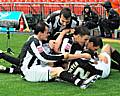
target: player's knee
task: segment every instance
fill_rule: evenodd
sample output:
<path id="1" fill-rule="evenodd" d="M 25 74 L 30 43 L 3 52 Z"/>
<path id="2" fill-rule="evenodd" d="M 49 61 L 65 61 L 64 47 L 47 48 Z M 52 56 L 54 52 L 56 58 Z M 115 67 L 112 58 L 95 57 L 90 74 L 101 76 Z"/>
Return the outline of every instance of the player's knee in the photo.
<path id="1" fill-rule="evenodd" d="M 110 48 L 111 47 L 110 44 L 105 44 L 104 47 L 106 48 Z"/>
<path id="2" fill-rule="evenodd" d="M 111 47 L 109 44 L 108 44 L 104 45 L 104 47 L 102 48 L 102 52 L 106 51 L 104 52 L 109 51 L 110 51 Z"/>
<path id="3" fill-rule="evenodd" d="M 65 70 L 61 67 L 59 67 L 57 68 L 58 72 L 61 72 Z"/>

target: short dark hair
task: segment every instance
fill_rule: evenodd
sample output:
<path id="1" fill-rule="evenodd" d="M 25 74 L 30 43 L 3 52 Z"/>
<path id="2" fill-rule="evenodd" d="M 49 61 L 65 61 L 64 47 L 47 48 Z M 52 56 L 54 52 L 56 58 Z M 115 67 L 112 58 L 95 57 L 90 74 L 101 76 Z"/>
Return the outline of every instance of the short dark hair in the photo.
<path id="1" fill-rule="evenodd" d="M 60 17 L 62 15 L 67 19 L 71 17 L 71 10 L 70 9 L 65 7 L 65 8 L 62 9 L 60 13 Z"/>
<path id="2" fill-rule="evenodd" d="M 110 1 L 106 1 L 103 5 L 107 10 L 108 8 L 108 10 L 112 8 L 111 2 Z"/>
<path id="3" fill-rule="evenodd" d="M 40 21 L 34 26 L 33 31 L 34 29 L 34 34 L 39 34 L 37 33 L 42 32 L 43 33 L 45 29 L 45 28 L 47 25 L 45 22 L 41 21 Z"/>
<path id="4" fill-rule="evenodd" d="M 84 12 L 85 10 L 85 9 L 89 9 L 90 12 L 91 10 L 91 9 L 90 5 L 86 4 L 84 7 Z"/>
<path id="5" fill-rule="evenodd" d="M 77 34 L 81 35 L 79 36 L 90 35 L 90 32 L 88 28 L 84 26 L 79 26 L 75 27 L 75 30 L 74 35 L 79 35 Z"/>
<path id="6" fill-rule="evenodd" d="M 95 36 L 91 36 L 89 40 L 89 42 L 93 42 L 93 46 L 100 46 L 101 49 L 103 46 L 103 42 L 101 37 Z"/>

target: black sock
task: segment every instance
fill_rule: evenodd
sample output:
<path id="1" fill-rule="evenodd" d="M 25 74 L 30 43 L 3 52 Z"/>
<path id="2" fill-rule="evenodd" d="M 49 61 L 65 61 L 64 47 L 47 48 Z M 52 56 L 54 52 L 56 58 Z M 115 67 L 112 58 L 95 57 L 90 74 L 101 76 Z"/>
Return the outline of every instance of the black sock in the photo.
<path id="1" fill-rule="evenodd" d="M 111 68 L 113 69 L 120 70 L 120 65 L 118 64 L 113 61 L 111 61 Z"/>
<path id="2" fill-rule="evenodd" d="M 17 66 L 13 68 L 12 66 L 13 70 L 13 72 L 11 73 L 16 74 L 20 74 L 21 72 L 20 67 Z"/>
<path id="3" fill-rule="evenodd" d="M 3 57 L 3 54 L 5 53 L 0 53 L 0 59 L 4 58 Z"/>
<path id="4" fill-rule="evenodd" d="M 92 76 L 93 75 L 97 75 L 96 74 L 101 76 L 103 71 L 101 70 L 96 69 L 95 67 L 90 64 L 89 63 L 89 62 L 84 60 L 78 59 L 76 61 L 79 65 L 79 67 L 83 68 L 85 70 L 90 72 Z"/>
<path id="5" fill-rule="evenodd" d="M 18 73 L 18 71 L 16 72 L 15 68 L 16 70 L 16 68 L 9 67 L 4 70 L 0 70 L 0 73 L 9 73 L 13 74 L 14 72 L 14 74 Z"/>
<path id="6" fill-rule="evenodd" d="M 67 81 L 76 85 L 79 86 L 83 83 L 83 79 L 78 78 L 73 75 L 72 73 L 68 73 L 67 71 L 64 71 L 60 73 L 60 78 L 65 81 Z"/>
<path id="7" fill-rule="evenodd" d="M 120 65 L 120 54 L 116 49 L 115 51 L 111 53 L 111 58 L 115 61 Z"/>
<path id="8" fill-rule="evenodd" d="M 6 68 L 5 70 L 0 70 L 0 73 L 9 73 L 10 72 L 10 68 Z"/>
<path id="9" fill-rule="evenodd" d="M 2 53 L 2 58 L 7 61 L 13 64 L 18 65 L 20 64 L 20 59 L 18 58 L 13 57 L 4 53 Z"/>

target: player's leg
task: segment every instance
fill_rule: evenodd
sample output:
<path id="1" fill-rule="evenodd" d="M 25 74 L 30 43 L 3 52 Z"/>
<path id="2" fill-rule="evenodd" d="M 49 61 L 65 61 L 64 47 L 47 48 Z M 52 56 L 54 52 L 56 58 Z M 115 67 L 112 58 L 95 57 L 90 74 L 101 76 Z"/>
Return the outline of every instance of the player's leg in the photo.
<path id="1" fill-rule="evenodd" d="M 111 53 L 111 58 L 120 65 L 120 54 L 117 50 L 112 47 L 111 48 L 112 52 Z"/>
<path id="2" fill-rule="evenodd" d="M 75 62 L 71 62 L 71 63 L 69 67 L 68 72 L 72 73 L 79 67 L 85 70 L 90 72 L 90 75 L 88 76 L 96 75 L 96 74 L 101 76 L 102 75 L 102 71 L 97 69 L 93 66 L 90 64 L 89 63 L 89 62 L 85 60 L 84 60 L 79 59 L 75 60 Z"/>
<path id="3" fill-rule="evenodd" d="M 109 61 L 108 58 L 107 59 L 105 55 L 104 57 L 104 53 L 107 53 L 110 57 L 111 55 L 112 50 L 109 44 L 105 44 L 107 45 L 104 45 L 99 56 L 97 57 L 99 57 L 99 61 L 103 61 L 104 63 L 108 64 Z"/>
<path id="4" fill-rule="evenodd" d="M 110 73 L 111 61 L 110 53 L 111 55 L 111 50 L 106 46 L 105 45 L 102 49 L 102 50 L 98 57 L 99 57 L 98 65 L 94 66 L 98 69 L 104 70 L 103 71 L 101 78 L 108 78 L 108 77 Z"/>
<path id="5" fill-rule="evenodd" d="M 103 50 L 110 54 L 110 55 L 113 61 L 114 60 L 116 62 L 111 62 L 111 67 L 115 69 L 118 69 L 119 71 L 120 67 L 120 53 L 108 44 L 107 44 L 103 47 L 102 51 Z"/>
<path id="6" fill-rule="evenodd" d="M 0 65 L 0 73 L 7 73 L 16 74 L 20 74 L 20 72 L 21 72 L 19 67 L 17 66 L 12 65 L 11 67 L 6 67 L 2 65 Z"/>
<path id="7" fill-rule="evenodd" d="M 57 67 L 53 68 L 52 68 L 51 72 L 50 72 L 52 77 L 56 77 L 56 76 L 61 78 L 62 80 L 67 81 L 74 84 L 75 85 L 80 87 L 84 85 L 85 85 L 84 88 L 88 87 L 88 85 L 92 80 L 96 78 L 96 75 L 92 76 L 89 78 L 85 80 L 80 78 L 78 78 L 71 73 L 70 73 L 66 71 L 64 71 L 64 69 L 60 67 L 55 68 Z"/>
<path id="8" fill-rule="evenodd" d="M 20 63 L 20 59 L 18 58 L 13 57 L 4 53 L 0 50 L 0 59 L 3 59 L 11 63 L 12 64 L 19 65 Z"/>
<path id="9" fill-rule="evenodd" d="M 111 60 L 111 68 L 114 69 L 119 70 L 120 72 L 120 65 L 115 62 L 116 61 Z"/>

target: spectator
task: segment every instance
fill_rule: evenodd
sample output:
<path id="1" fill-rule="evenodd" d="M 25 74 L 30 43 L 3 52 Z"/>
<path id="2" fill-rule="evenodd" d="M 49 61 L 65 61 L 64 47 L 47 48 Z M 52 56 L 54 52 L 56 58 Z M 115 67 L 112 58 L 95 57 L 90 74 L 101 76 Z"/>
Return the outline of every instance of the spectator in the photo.
<path id="1" fill-rule="evenodd" d="M 93 11 L 92 10 L 90 6 L 91 5 L 86 4 L 88 5 L 85 5 L 83 12 L 82 10 L 83 20 L 83 25 L 87 27 L 89 29 L 93 29 L 97 27 L 98 25 L 98 21 L 99 19 L 98 14 Z"/>
<path id="2" fill-rule="evenodd" d="M 112 36 L 112 31 L 114 31 L 114 30 L 119 28 L 120 20 L 119 14 L 113 9 L 111 3 L 108 1 L 103 4 L 103 5 L 105 8 L 107 12 L 108 16 L 108 17 L 104 19 L 105 18 L 101 18 L 99 22 L 99 24 L 101 32 L 101 37 L 107 37 L 111 38 Z"/>

